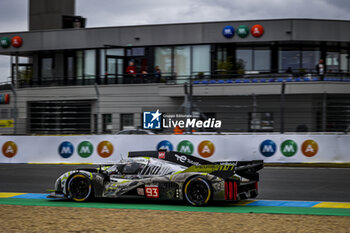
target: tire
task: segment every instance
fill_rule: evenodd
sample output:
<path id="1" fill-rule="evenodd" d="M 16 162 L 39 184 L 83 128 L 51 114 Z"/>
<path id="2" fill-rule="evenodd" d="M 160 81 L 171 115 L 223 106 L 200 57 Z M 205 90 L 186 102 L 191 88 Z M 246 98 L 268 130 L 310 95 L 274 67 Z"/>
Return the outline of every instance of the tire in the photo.
<path id="1" fill-rule="evenodd" d="M 92 195 L 92 187 L 91 180 L 87 177 L 84 175 L 80 173 L 75 173 L 77 174 L 72 175 L 68 182 L 67 187 L 68 194 L 71 199 L 75 201 L 80 202 L 88 200 Z"/>
<path id="2" fill-rule="evenodd" d="M 198 176 L 190 178 L 185 184 L 184 189 L 184 195 L 185 199 L 190 205 L 197 206 L 201 206 L 207 204 L 211 197 L 211 193 L 212 193 L 210 184 L 209 183 L 205 178 Z"/>

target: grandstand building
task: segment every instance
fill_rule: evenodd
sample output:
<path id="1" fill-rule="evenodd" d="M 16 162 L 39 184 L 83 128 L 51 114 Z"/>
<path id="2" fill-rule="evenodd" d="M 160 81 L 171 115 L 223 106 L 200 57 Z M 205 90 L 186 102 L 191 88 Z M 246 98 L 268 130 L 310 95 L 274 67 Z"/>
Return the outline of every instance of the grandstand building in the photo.
<path id="1" fill-rule="evenodd" d="M 0 134 L 70 134 L 115 133 L 121 130 L 142 127 L 142 112 L 158 110 L 163 113 L 184 112 L 184 83 L 193 84 L 192 110 L 201 118 L 213 117 L 223 122 L 220 132 L 345 132 L 350 124 L 350 81 L 349 70 L 350 21 L 313 19 L 282 19 L 191 23 L 111 27 L 85 28 L 86 18 L 75 16 L 74 1 L 66 0 L 53 3 L 46 0 L 30 0 L 29 31 L 1 33 L 0 55 L 11 56 L 12 73 L 8 83 L 1 86 L 0 125 Z M 127 73 L 130 62 L 134 63 L 136 74 Z M 324 75 L 316 68 L 322 59 Z M 157 65 L 161 71 L 161 77 L 156 71 Z"/>

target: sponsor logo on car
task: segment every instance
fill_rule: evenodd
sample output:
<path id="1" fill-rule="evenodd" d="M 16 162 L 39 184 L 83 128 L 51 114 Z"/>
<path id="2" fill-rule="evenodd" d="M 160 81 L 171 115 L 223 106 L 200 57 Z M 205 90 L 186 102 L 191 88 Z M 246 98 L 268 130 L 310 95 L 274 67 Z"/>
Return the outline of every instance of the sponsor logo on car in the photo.
<path id="1" fill-rule="evenodd" d="M 166 152 L 164 151 L 159 151 L 158 154 L 158 158 L 161 159 L 165 159 Z"/>
<path id="2" fill-rule="evenodd" d="M 200 165 L 200 163 L 198 162 L 196 162 L 190 159 L 183 155 L 180 155 L 174 154 L 177 160 L 178 161 L 185 164 L 188 163 L 194 165 Z"/>
<path id="3" fill-rule="evenodd" d="M 137 188 L 137 194 L 141 196 L 144 196 L 145 195 L 144 190 L 143 188 Z"/>

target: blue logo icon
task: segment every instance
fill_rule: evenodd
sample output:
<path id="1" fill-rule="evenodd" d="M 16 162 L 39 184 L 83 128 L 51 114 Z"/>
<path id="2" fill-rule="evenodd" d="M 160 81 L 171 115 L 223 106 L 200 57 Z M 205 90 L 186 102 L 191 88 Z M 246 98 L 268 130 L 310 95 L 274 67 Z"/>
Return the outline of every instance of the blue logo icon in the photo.
<path id="1" fill-rule="evenodd" d="M 58 153 L 59 153 L 61 157 L 66 158 L 67 158 L 71 157 L 74 152 L 74 148 L 73 144 L 67 141 L 61 143 L 58 149 Z"/>
<path id="2" fill-rule="evenodd" d="M 143 115 L 143 128 L 146 129 L 161 129 L 161 117 L 162 113 L 159 112 L 159 108 L 156 112 L 144 112 Z"/>
<path id="3" fill-rule="evenodd" d="M 235 32 L 235 31 L 234 27 L 227 25 L 229 26 L 225 26 L 222 31 L 223 35 L 227 38 L 232 38 L 234 36 Z"/>
<path id="4" fill-rule="evenodd" d="M 168 151 L 173 151 L 173 145 L 171 144 L 172 143 L 166 140 L 162 140 L 164 141 L 159 142 L 157 146 L 157 150 L 164 149 Z"/>
<path id="5" fill-rule="evenodd" d="M 260 145 L 260 152 L 263 156 L 268 157 L 270 157 L 274 155 L 276 151 L 277 148 L 275 142 L 274 142 L 271 140 L 267 140 L 263 141 Z"/>

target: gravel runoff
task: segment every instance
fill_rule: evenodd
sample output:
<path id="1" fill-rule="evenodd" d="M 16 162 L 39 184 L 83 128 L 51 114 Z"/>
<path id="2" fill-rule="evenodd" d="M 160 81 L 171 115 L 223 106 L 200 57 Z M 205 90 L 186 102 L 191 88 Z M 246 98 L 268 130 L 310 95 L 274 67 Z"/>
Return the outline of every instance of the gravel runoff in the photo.
<path id="1" fill-rule="evenodd" d="M 309 233 L 316 232 L 350 232 L 350 217 L 326 216 L 298 215 L 256 214 L 195 212 L 166 211 L 152 210 L 101 209 L 60 207 L 24 206 L 8 205 L 0 205 L 1 218 L 0 219 L 1 232 L 124 232 L 177 232 L 260 232 L 305 232 Z"/>

